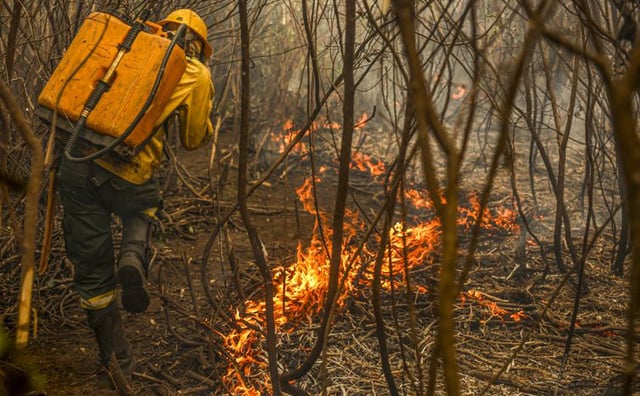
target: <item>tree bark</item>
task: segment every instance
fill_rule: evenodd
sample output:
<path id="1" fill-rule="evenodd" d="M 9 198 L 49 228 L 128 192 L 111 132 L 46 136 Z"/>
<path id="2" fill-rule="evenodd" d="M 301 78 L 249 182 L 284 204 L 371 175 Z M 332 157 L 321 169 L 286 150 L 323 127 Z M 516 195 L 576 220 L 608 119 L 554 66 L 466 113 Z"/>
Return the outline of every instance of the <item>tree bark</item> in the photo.
<path id="1" fill-rule="evenodd" d="M 40 140 L 35 135 L 21 110 L 19 105 L 4 82 L 0 79 L 0 97 L 9 111 L 12 119 L 21 133 L 31 153 L 31 167 L 25 202 L 25 210 L 22 243 L 23 250 L 21 262 L 21 274 L 20 297 L 18 303 L 18 325 L 16 335 L 16 346 L 21 349 L 28 345 L 34 273 L 36 242 L 38 223 L 38 208 L 43 168 L 43 152 Z"/>
<path id="2" fill-rule="evenodd" d="M 239 0 L 239 13 L 241 40 L 241 101 L 240 124 L 238 177 L 238 203 L 241 216 L 248 234 L 254 258 L 262 276 L 265 296 L 266 314 L 266 326 L 267 348 L 272 395 L 281 395 L 279 377 L 276 331 L 274 315 L 274 304 L 273 300 L 274 290 L 271 274 L 267 264 L 262 244 L 248 209 L 247 200 L 248 177 L 247 173 L 248 169 L 249 121 L 251 104 L 250 95 L 250 62 L 250 40 L 247 5 L 247 0 Z"/>

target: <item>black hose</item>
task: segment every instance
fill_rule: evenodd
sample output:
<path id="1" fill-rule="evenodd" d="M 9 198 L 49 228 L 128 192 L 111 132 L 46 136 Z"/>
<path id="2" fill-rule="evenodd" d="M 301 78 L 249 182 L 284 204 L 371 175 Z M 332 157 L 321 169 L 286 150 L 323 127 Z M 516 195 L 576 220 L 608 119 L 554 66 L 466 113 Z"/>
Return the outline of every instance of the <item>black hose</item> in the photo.
<path id="1" fill-rule="evenodd" d="M 157 77 L 144 105 L 132 122 L 123 133 L 112 142 L 98 151 L 83 157 L 74 157 L 71 152 L 77 141 L 80 132 L 84 129 L 88 112 L 78 120 L 74 131 L 66 144 L 64 152 L 66 159 L 72 162 L 83 162 L 97 159 L 111 152 L 131 134 L 150 106 L 156 94 L 170 56 L 179 39 L 183 36 L 186 29 L 186 24 L 181 24 L 172 39 L 163 58 Z M 92 93 L 83 110 L 83 115 L 89 105 L 95 106 L 103 93 L 110 87 L 107 83 L 99 84 Z M 120 47 L 128 51 L 140 29 L 132 35 L 133 27 Z M 134 37 L 129 40 L 130 35 Z M 94 109 L 92 107 L 89 112 Z M 95 103 L 92 102 L 95 98 Z"/>

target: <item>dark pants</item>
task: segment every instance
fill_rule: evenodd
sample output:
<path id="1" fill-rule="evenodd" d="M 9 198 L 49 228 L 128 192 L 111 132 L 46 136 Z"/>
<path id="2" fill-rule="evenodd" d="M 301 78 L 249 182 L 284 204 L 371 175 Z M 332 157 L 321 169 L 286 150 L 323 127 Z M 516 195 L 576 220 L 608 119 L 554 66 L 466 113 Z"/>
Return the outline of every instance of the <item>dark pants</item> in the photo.
<path id="1" fill-rule="evenodd" d="M 60 164 L 57 178 L 64 211 L 63 226 L 67 257 L 74 264 L 75 272 L 74 282 L 78 292 L 84 303 L 91 302 L 99 296 L 115 294 L 117 283 L 114 265 L 115 258 L 111 227 L 113 214 L 121 217 L 123 226 L 123 235 L 120 250 L 120 254 L 126 251 L 134 251 L 145 260 L 149 246 L 149 225 L 150 219 L 144 211 L 160 206 L 159 183 L 155 177 L 141 185 L 132 184 L 110 173 L 92 162 L 82 163 L 70 162 L 63 158 Z M 90 309 L 99 309 L 109 300 L 94 306 L 84 306 Z"/>

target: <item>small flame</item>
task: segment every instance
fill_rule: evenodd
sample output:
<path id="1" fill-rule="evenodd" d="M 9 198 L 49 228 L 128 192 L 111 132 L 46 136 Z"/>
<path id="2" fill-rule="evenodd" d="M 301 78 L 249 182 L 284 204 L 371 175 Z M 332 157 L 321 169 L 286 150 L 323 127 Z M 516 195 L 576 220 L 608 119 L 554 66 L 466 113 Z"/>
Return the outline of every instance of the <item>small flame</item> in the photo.
<path id="1" fill-rule="evenodd" d="M 455 100 L 459 100 L 463 98 L 466 94 L 467 93 L 467 89 L 465 85 L 463 84 L 455 86 L 456 92 L 452 93 L 451 98 Z"/>
<path id="2" fill-rule="evenodd" d="M 471 299 L 488 310 L 490 316 L 482 321 L 486 322 L 495 317 L 496 317 L 504 321 L 507 316 L 515 322 L 517 322 L 529 317 L 521 310 L 514 313 L 509 313 L 506 309 L 499 307 L 497 303 L 486 299 L 484 293 L 473 289 L 468 291 L 460 296 L 461 303 L 464 304 L 467 297 Z"/>
<path id="3" fill-rule="evenodd" d="M 358 130 L 363 128 L 366 124 L 368 121 L 368 116 L 366 112 L 362 114 L 359 119 L 356 123 L 354 127 L 354 129 Z"/>
<path id="4" fill-rule="evenodd" d="M 370 173 L 373 177 L 381 175 L 385 173 L 385 167 L 383 162 L 379 161 L 374 161 L 370 155 L 366 154 L 357 151 L 352 153 L 352 157 L 351 168 L 357 169 L 361 171 Z"/>

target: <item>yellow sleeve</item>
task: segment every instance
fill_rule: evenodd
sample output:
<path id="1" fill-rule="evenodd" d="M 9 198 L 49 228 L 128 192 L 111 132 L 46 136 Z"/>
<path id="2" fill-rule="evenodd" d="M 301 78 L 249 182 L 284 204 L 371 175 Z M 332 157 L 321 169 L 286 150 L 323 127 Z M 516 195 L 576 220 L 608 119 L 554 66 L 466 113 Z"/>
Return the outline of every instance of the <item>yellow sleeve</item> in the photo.
<path id="1" fill-rule="evenodd" d="M 210 117 L 213 106 L 214 89 L 210 74 L 209 69 L 195 58 L 187 57 L 187 67 L 164 110 L 159 119 L 164 121 L 173 111 L 177 110 L 180 118 L 180 140 L 185 149 L 190 150 L 196 149 L 214 132 Z"/>

